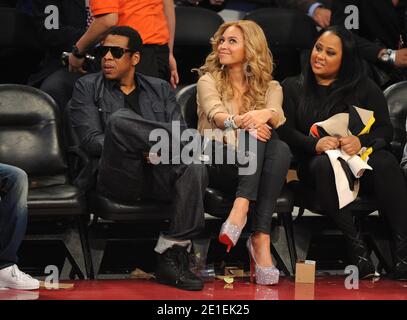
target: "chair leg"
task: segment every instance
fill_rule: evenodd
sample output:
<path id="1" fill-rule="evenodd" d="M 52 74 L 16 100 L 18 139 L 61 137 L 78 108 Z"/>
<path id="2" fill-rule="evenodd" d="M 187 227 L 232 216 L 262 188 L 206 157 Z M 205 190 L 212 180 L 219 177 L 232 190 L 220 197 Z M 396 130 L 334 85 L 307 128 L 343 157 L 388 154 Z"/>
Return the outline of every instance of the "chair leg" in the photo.
<path id="1" fill-rule="evenodd" d="M 99 273 L 101 264 L 106 246 L 106 242 L 108 242 L 104 239 L 94 239 L 90 238 L 90 242 L 91 252 L 94 270 L 94 275 L 93 279 L 97 279 L 97 277 Z"/>
<path id="2" fill-rule="evenodd" d="M 75 268 L 78 270 L 77 274 L 80 279 L 85 279 L 86 269 L 84 261 L 84 254 L 82 248 L 80 237 L 79 230 L 76 225 L 73 228 L 69 228 L 66 232 L 63 237 L 64 242 L 67 248 L 67 256 L 73 268 Z"/>
<path id="3" fill-rule="evenodd" d="M 282 219 L 283 225 L 285 231 L 288 248 L 290 257 L 293 274 L 295 274 L 295 270 L 297 259 L 297 253 L 295 243 L 294 235 L 292 218 L 292 214 L 290 213 L 281 213 L 280 215 Z"/>
<path id="4" fill-rule="evenodd" d="M 270 243 L 271 248 L 271 252 L 273 256 L 276 260 L 277 261 L 276 265 L 287 275 L 293 276 L 292 275 L 289 271 L 287 267 L 282 259 L 276 249 L 272 243 Z"/>
<path id="5" fill-rule="evenodd" d="M 88 238 L 88 234 L 86 226 L 86 216 L 78 216 L 77 219 L 77 224 L 79 232 L 83 254 L 84 254 L 84 258 L 86 273 L 88 279 L 94 279 L 94 272 L 93 265 L 90 248 Z"/>

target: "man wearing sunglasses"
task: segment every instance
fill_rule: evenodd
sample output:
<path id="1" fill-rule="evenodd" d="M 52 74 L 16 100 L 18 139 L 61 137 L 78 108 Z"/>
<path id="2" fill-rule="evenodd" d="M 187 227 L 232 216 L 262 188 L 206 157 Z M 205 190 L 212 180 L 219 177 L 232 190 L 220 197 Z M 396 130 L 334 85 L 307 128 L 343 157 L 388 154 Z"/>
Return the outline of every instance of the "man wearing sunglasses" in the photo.
<path id="1" fill-rule="evenodd" d="M 201 232 L 204 225 L 203 199 L 207 181 L 206 169 L 203 164 L 163 164 L 153 165 L 147 161 L 145 156 L 156 142 L 149 139 L 150 133 L 156 129 L 167 132 L 173 143 L 181 143 L 172 133 L 173 122 L 180 123 L 181 130 L 187 129 L 169 83 L 163 80 L 143 75 L 135 72 L 141 57 L 142 41 L 138 32 L 131 28 L 122 26 L 111 29 L 96 51 L 101 59 L 102 72 L 84 76 L 77 81 L 71 102 L 71 114 L 73 126 L 78 136 L 82 148 L 92 160 L 80 176 L 88 178 L 81 181 L 77 180 L 78 185 L 83 188 L 95 187 L 104 196 L 120 203 L 136 203 L 141 199 L 172 201 L 174 214 L 168 232 L 161 234 L 155 248 L 158 255 L 156 277 L 159 282 L 187 290 L 202 290 L 203 281 L 189 270 L 188 252 L 191 246 L 191 240 Z"/>
<path id="2" fill-rule="evenodd" d="M 110 27 L 117 26 L 129 26 L 138 31 L 143 39 L 145 54 L 138 67 L 138 72 L 148 75 L 161 78 L 170 82 L 174 89 L 179 81 L 176 61 L 173 54 L 173 49 L 175 30 L 175 9 L 173 0 L 129 0 L 125 1 L 117 0 L 91 0 L 90 5 L 94 20 L 87 31 L 75 44 L 69 58 L 69 69 L 73 72 L 85 72 L 82 68 L 85 54 L 104 34 Z"/>

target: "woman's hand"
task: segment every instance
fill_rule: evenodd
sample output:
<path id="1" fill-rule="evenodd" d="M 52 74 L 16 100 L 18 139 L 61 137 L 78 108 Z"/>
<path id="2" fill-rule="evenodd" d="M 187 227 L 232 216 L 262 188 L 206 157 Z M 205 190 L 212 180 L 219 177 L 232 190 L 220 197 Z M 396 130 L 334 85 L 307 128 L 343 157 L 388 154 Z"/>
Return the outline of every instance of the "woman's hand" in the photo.
<path id="1" fill-rule="evenodd" d="M 359 152 L 362 147 L 361 144 L 360 139 L 356 136 L 348 136 L 339 139 L 340 145 L 342 150 L 345 152 L 350 156 L 352 156 Z"/>
<path id="2" fill-rule="evenodd" d="M 324 152 L 328 150 L 333 150 L 339 148 L 340 144 L 339 139 L 335 137 L 328 136 L 320 139 L 318 141 L 315 148 L 317 153 L 319 154 Z"/>
<path id="3" fill-rule="evenodd" d="M 242 115 L 242 121 L 241 128 L 248 130 L 253 129 L 257 129 L 268 122 L 271 117 L 271 111 L 267 109 L 263 109 L 261 110 L 256 110 L 250 111 Z"/>
<path id="4" fill-rule="evenodd" d="M 254 129 L 248 130 L 251 135 L 260 141 L 265 142 L 266 142 L 271 139 L 272 133 L 272 129 L 269 125 L 265 124 L 263 125 L 256 129 L 258 130 Z"/>

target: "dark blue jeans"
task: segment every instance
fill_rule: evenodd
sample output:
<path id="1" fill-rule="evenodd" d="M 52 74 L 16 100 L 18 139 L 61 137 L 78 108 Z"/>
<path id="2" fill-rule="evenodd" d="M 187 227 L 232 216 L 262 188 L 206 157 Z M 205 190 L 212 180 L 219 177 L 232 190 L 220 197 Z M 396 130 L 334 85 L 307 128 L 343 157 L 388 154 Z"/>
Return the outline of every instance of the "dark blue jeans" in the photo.
<path id="1" fill-rule="evenodd" d="M 17 263 L 17 252 L 25 234 L 27 222 L 27 204 L 28 182 L 27 174 L 22 170 L 15 167 L 0 163 L 0 244 L 0 270 Z"/>

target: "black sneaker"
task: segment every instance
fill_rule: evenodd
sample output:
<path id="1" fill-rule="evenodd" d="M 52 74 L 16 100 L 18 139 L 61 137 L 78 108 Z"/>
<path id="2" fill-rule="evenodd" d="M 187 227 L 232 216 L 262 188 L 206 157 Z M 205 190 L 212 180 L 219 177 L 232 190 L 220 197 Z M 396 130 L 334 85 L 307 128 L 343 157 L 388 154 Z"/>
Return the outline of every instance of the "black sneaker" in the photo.
<path id="1" fill-rule="evenodd" d="M 407 237 L 400 235 L 396 235 L 395 238 L 395 246 L 394 255 L 395 261 L 394 270 L 392 274 L 392 278 L 396 280 L 398 280 L 407 281 Z"/>
<path id="2" fill-rule="evenodd" d="M 185 247 L 174 245 L 173 247 L 166 250 L 163 254 L 159 254 L 157 259 L 156 278 L 158 282 L 164 284 L 176 287 L 180 289 L 192 291 L 199 291 L 203 289 L 203 281 L 190 270 L 188 253 Z"/>
<path id="3" fill-rule="evenodd" d="M 394 267 L 394 271 L 392 275 L 392 279 L 397 280 L 403 281 L 407 281 L 407 261 L 403 260 L 401 260 L 396 263 Z"/>

